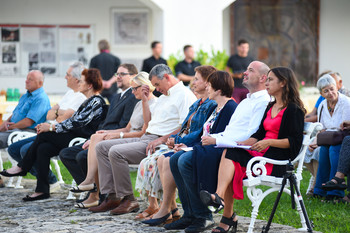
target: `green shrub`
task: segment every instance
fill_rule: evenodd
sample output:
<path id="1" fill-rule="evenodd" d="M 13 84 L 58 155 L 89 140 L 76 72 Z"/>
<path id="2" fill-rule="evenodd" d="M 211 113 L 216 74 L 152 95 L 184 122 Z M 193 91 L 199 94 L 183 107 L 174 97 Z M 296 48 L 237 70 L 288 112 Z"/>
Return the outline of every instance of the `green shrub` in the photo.
<path id="1" fill-rule="evenodd" d="M 226 64 L 229 57 L 225 50 L 222 51 L 216 50 L 213 47 L 210 52 L 210 53 L 207 52 L 202 49 L 197 50 L 195 60 L 199 62 L 203 65 L 211 65 L 215 67 L 219 70 L 225 70 Z M 182 51 L 178 51 L 178 52 L 174 54 L 170 54 L 169 58 L 167 60 L 168 66 L 170 67 L 174 74 L 175 74 L 175 67 L 177 63 L 184 59 L 183 54 L 182 56 Z"/>

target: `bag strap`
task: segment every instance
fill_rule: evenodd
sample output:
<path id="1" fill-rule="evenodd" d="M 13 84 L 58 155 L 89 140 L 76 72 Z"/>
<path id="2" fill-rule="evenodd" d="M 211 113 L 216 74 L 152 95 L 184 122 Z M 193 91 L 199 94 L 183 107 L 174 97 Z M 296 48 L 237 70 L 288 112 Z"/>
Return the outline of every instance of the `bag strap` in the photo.
<path id="1" fill-rule="evenodd" d="M 323 111 L 323 106 L 324 108 L 323 104 L 320 111 L 320 116 L 318 120 L 319 123 L 321 120 L 322 113 Z"/>

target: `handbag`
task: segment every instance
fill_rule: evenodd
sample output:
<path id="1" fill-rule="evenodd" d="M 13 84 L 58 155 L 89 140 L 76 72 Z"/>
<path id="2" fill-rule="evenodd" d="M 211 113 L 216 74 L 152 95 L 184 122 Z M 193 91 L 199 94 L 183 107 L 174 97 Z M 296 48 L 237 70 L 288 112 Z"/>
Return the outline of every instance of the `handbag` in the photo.
<path id="1" fill-rule="evenodd" d="M 337 145 L 341 144 L 343 140 L 346 136 L 350 135 L 350 131 L 348 130 L 340 131 L 342 130 L 339 130 L 335 131 L 326 131 L 322 132 L 317 135 L 317 145 L 320 146 L 326 146 Z"/>
<path id="2" fill-rule="evenodd" d="M 343 130 L 345 131 L 339 130 L 335 130 L 337 131 L 325 131 L 318 134 L 317 135 L 317 145 L 320 146 L 326 146 L 337 145 L 341 144 L 343 140 L 346 136 L 350 135 L 350 130 Z M 320 114 L 320 118 L 319 121 L 320 121 L 322 113 L 323 107 L 324 106 L 322 106 Z"/>

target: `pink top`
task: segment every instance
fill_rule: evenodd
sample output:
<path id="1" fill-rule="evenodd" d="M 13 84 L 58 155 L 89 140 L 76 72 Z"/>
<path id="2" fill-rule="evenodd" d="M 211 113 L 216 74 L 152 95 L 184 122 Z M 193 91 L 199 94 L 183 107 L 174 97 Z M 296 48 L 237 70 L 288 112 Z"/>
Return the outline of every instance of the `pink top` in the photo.
<path id="1" fill-rule="evenodd" d="M 273 119 L 271 115 L 272 108 L 270 108 L 263 123 L 264 128 L 266 132 L 265 137 L 263 140 L 268 139 L 277 139 L 283 115 L 286 108 L 285 108 L 278 113 Z M 241 166 L 240 163 L 233 161 L 235 168 L 235 172 L 233 180 L 233 193 L 234 193 L 233 197 L 236 199 L 243 199 L 244 196 L 243 191 L 243 180 L 246 176 L 245 171 L 246 173 L 246 168 Z M 267 148 L 260 152 L 249 150 L 247 150 L 249 154 L 255 157 L 258 156 L 264 156 L 264 155 L 269 148 L 268 146 Z M 273 168 L 272 164 L 267 163 L 265 166 L 267 171 L 267 175 L 271 174 Z"/>

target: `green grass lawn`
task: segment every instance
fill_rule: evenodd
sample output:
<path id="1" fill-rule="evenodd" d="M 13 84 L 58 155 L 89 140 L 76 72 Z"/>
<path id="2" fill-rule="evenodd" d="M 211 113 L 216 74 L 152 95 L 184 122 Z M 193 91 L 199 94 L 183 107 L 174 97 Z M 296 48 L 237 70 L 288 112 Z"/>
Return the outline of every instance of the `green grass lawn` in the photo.
<path id="1" fill-rule="evenodd" d="M 343 233 L 350 232 L 350 223 L 349 219 L 350 213 L 350 205 L 327 203 L 323 203 L 319 200 L 310 198 L 305 195 L 310 175 L 308 171 L 304 170 L 303 175 L 303 179 L 301 182 L 301 192 L 303 196 L 305 205 L 310 219 L 312 220 L 315 226 L 314 230 L 326 233 Z M 297 228 L 301 227 L 300 218 L 296 210 L 291 209 L 291 197 L 284 193 L 282 197 L 273 220 L 273 222 L 285 225 L 289 225 Z M 258 219 L 262 219 L 267 221 L 270 215 L 277 193 L 275 193 L 268 196 L 261 205 L 259 211 Z M 235 202 L 235 210 L 239 216 L 250 217 L 252 208 L 250 200 L 246 198 L 243 200 L 239 200 Z M 69 184 L 72 182 L 72 178 L 66 168 L 62 164 L 60 160 L 59 162 L 64 182 Z M 131 172 L 131 178 L 133 183 L 133 187 L 135 186 L 136 172 Z M 5 162 L 4 165 L 5 169 L 10 166 L 10 162 Z M 29 174 L 24 178 L 34 179 L 34 177 Z M 140 195 L 135 191 L 135 195 L 138 196 Z M 55 174 L 54 166 L 52 165 Z"/>

